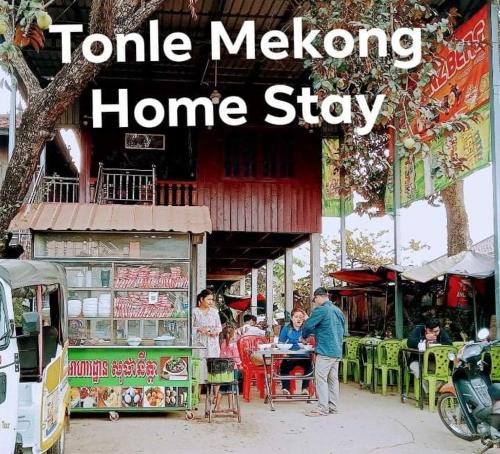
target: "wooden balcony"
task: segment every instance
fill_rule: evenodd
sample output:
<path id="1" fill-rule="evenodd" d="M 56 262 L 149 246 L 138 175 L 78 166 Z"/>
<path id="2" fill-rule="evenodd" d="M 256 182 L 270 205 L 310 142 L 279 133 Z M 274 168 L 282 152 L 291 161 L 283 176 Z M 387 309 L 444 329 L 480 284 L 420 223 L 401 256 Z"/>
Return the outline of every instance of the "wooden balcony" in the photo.
<path id="1" fill-rule="evenodd" d="M 197 183 L 192 181 L 181 181 L 157 180 L 155 166 L 149 170 L 127 169 L 114 169 L 104 168 L 101 163 L 98 176 L 95 182 L 91 184 L 91 202 L 101 204 L 111 203 L 124 204 L 142 204 L 170 206 L 198 206 Z"/>

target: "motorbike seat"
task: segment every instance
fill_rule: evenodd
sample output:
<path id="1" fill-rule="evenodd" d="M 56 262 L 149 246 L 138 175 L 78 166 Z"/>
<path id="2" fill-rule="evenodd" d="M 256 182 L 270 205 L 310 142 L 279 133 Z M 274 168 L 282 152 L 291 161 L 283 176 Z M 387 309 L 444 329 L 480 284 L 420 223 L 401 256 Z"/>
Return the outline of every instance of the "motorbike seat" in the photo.
<path id="1" fill-rule="evenodd" d="M 489 386 L 488 391 L 490 396 L 493 401 L 500 401 L 500 383 L 494 383 Z"/>

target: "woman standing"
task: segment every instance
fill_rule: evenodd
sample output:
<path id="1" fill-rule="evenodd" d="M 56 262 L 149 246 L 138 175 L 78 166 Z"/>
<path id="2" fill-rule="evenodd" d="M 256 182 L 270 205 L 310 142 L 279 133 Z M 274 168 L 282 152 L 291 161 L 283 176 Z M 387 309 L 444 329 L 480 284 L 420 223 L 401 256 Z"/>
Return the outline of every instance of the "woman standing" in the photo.
<path id="1" fill-rule="evenodd" d="M 201 359 L 200 370 L 200 386 L 205 383 L 207 376 L 207 366 L 205 357 L 220 357 L 220 352 L 219 335 L 222 330 L 219 314 L 215 308 L 211 307 L 214 302 L 214 296 L 212 291 L 206 289 L 197 294 L 197 306 L 193 311 L 193 330 L 195 337 L 195 345 L 206 347 L 198 352 Z"/>

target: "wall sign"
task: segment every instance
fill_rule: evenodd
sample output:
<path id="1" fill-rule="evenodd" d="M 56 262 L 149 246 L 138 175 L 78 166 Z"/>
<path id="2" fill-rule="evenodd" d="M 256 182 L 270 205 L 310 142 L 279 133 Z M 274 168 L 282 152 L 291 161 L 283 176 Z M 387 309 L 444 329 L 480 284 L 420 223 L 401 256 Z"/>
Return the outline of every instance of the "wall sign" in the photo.
<path id="1" fill-rule="evenodd" d="M 165 150 L 165 135 L 161 134 L 147 134 L 125 133 L 125 149 L 157 150 Z"/>

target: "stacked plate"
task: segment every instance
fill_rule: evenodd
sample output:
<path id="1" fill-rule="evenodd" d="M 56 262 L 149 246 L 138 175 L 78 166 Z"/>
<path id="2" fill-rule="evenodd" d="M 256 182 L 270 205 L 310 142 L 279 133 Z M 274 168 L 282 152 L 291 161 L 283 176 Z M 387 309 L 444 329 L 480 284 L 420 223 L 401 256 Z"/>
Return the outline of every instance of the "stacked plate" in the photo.
<path id="1" fill-rule="evenodd" d="M 69 300 L 68 303 L 68 316 L 74 318 L 78 317 L 81 315 L 82 309 L 82 301 L 80 300 Z"/>
<path id="2" fill-rule="evenodd" d="M 83 315 L 86 317 L 97 317 L 98 313 L 98 299 L 96 298 L 87 298 L 83 299 Z"/>
<path id="3" fill-rule="evenodd" d="M 98 313 L 99 317 L 110 317 L 111 315 L 111 294 L 100 294 L 98 300 Z"/>

